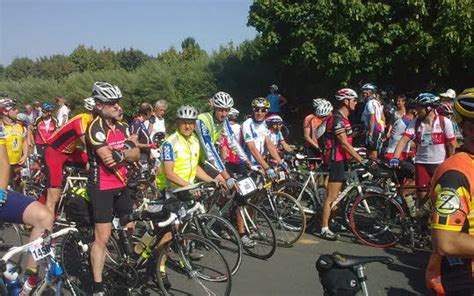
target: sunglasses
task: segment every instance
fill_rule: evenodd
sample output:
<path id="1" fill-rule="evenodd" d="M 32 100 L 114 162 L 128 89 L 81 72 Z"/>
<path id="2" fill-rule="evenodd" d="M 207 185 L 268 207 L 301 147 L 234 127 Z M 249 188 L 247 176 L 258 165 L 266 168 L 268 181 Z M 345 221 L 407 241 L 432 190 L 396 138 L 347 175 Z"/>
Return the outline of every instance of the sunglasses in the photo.
<path id="1" fill-rule="evenodd" d="M 103 105 L 112 106 L 116 106 L 114 105 L 118 104 L 118 101 L 111 101 L 107 102 L 102 102 Z"/>
<path id="2" fill-rule="evenodd" d="M 254 108 L 253 111 L 257 113 L 257 112 L 266 113 L 268 112 L 268 109 L 266 108 Z"/>
<path id="3" fill-rule="evenodd" d="M 192 124 L 196 124 L 196 120 L 190 119 L 182 119 L 181 121 L 185 124 L 192 125 Z"/>

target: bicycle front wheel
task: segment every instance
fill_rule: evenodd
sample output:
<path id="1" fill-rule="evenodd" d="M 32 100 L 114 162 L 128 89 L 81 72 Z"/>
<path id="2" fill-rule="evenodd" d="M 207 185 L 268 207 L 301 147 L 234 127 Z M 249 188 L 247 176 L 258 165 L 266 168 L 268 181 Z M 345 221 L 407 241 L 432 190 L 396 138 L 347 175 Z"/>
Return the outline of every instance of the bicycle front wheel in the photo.
<path id="1" fill-rule="evenodd" d="M 231 289 L 231 272 L 227 263 L 217 247 L 213 243 L 206 239 L 192 234 L 183 234 L 178 241 L 174 240 L 170 241 L 160 249 L 157 259 L 156 276 L 160 288 L 164 295 L 230 295 Z"/>
<path id="2" fill-rule="evenodd" d="M 403 227 L 406 218 L 405 213 L 398 203 L 384 195 L 370 194 L 359 197 L 353 204 L 349 216 L 350 226 L 357 239 L 366 245 L 381 248 L 387 248 L 393 246 L 399 242 L 403 235 Z"/>
<path id="3" fill-rule="evenodd" d="M 270 220 L 275 230 L 278 246 L 290 247 L 298 241 L 304 233 L 306 225 L 306 216 L 303 208 L 293 197 L 286 193 L 277 191 L 275 192 L 267 193 L 258 200 L 258 208 L 262 209 Z"/>

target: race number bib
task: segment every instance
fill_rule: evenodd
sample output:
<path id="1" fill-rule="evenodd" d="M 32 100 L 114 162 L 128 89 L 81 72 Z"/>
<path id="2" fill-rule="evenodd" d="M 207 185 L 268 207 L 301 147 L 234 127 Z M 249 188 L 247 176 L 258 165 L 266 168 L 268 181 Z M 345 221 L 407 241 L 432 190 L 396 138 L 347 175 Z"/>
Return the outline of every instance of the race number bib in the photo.
<path id="1" fill-rule="evenodd" d="M 39 244 L 35 244 L 29 247 L 28 251 L 29 251 L 35 261 L 38 261 L 48 256 L 52 255 L 52 252 L 51 245 L 44 245 L 41 243 L 37 243 Z"/>
<path id="2" fill-rule="evenodd" d="M 245 196 L 257 190 L 257 187 L 255 183 L 252 179 L 253 178 L 246 178 L 238 181 L 239 193 L 244 196 Z"/>

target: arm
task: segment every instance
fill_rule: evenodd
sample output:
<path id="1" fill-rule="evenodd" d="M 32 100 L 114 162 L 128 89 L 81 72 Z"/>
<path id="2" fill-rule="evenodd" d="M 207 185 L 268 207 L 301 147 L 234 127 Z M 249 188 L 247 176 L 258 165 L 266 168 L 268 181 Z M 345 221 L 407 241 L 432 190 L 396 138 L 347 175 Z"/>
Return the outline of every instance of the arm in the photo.
<path id="1" fill-rule="evenodd" d="M 362 163 L 363 159 L 354 149 L 352 145 L 348 142 L 346 133 L 345 132 L 341 132 L 336 134 L 336 138 L 341 144 L 342 148 L 354 158 L 358 161 Z"/>
<path id="2" fill-rule="evenodd" d="M 403 135 L 401 139 L 399 141 L 395 149 L 393 157 L 394 159 L 398 159 L 406 146 L 410 140 L 409 136 Z"/>
<path id="3" fill-rule="evenodd" d="M 375 114 L 370 114 L 369 129 L 368 133 L 370 134 L 368 135 L 372 137 L 375 126 Z"/>
<path id="4" fill-rule="evenodd" d="M 279 106 L 282 107 L 288 103 L 288 101 L 284 96 L 280 95 L 280 101 L 281 99 Z"/>
<path id="5" fill-rule="evenodd" d="M 289 153 L 292 153 L 293 151 L 293 150 L 288 143 L 284 140 L 280 141 L 280 143 L 285 151 Z"/>
<path id="6" fill-rule="evenodd" d="M 263 157 L 262 156 L 256 147 L 254 141 L 250 141 L 246 143 L 252 155 L 255 159 L 265 170 L 269 168 L 270 167 Z"/>
<path id="7" fill-rule="evenodd" d="M 318 144 L 317 141 L 313 141 L 313 140 L 310 135 L 310 129 L 309 127 L 305 127 L 304 130 L 304 137 L 305 141 L 315 148 L 318 149 L 320 149 Z"/>
<path id="8" fill-rule="evenodd" d="M 203 121 L 198 119 L 197 122 L 195 131 L 200 141 L 201 146 L 205 152 L 208 162 L 214 166 L 216 170 L 220 172 L 220 173 L 225 172 L 224 164 L 221 159 L 213 144 L 211 136 L 208 130 Z"/>
<path id="9" fill-rule="evenodd" d="M 199 166 L 198 165 L 196 172 L 196 177 L 205 182 L 208 183 L 212 182 L 213 179 Z"/>
<path id="10" fill-rule="evenodd" d="M 189 183 L 183 179 L 174 172 L 174 161 L 164 161 L 164 171 L 167 179 L 171 182 L 181 187 L 187 186 L 191 184 Z"/>
<path id="11" fill-rule="evenodd" d="M 28 136 L 28 132 L 25 128 L 25 132 L 23 136 L 22 145 L 22 155 L 20 160 L 19 163 L 21 165 L 25 162 L 28 156 L 29 148 Z"/>
<path id="12" fill-rule="evenodd" d="M 6 147 L 4 141 L 2 145 L 2 143 L 0 143 L 0 190 L 6 190 L 9 182 L 10 168 L 10 166 L 7 152 Z"/>
<path id="13" fill-rule="evenodd" d="M 435 252 L 441 256 L 447 256 L 474 257 L 474 237 L 466 233 L 445 230 L 437 229 L 433 229 L 432 234 L 433 248 Z"/>
<path id="14" fill-rule="evenodd" d="M 269 136 L 266 136 L 265 139 L 265 144 L 269 152 L 273 159 L 274 159 L 279 163 L 277 164 L 281 164 L 283 161 L 280 156 L 278 152 L 278 150 L 272 142 Z"/>

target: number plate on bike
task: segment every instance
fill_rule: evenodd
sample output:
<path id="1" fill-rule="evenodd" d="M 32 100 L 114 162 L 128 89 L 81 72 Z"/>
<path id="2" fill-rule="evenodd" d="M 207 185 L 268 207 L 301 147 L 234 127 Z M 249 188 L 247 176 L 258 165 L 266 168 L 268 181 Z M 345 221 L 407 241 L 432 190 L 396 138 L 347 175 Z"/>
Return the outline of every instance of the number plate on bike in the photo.
<path id="1" fill-rule="evenodd" d="M 44 245 L 40 243 L 39 243 L 31 246 L 30 246 L 28 250 L 29 252 L 32 256 L 35 261 L 38 261 L 48 256 L 52 255 L 52 252 L 51 245 Z"/>
<path id="2" fill-rule="evenodd" d="M 245 196 L 257 190 L 257 187 L 255 183 L 252 179 L 253 178 L 246 178 L 238 181 L 239 193 L 244 196 Z"/>

